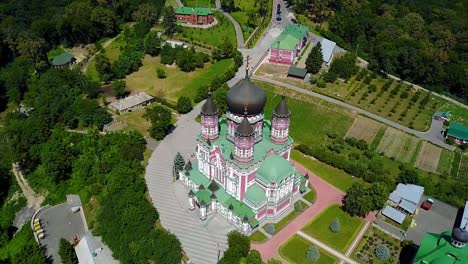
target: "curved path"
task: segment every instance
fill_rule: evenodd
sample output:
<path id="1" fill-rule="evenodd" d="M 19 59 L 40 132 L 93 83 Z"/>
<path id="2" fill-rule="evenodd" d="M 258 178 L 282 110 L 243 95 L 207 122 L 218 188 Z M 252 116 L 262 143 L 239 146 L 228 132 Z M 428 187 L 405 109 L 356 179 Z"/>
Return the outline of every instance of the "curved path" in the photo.
<path id="1" fill-rule="evenodd" d="M 289 223 L 269 240 L 262 244 L 252 244 L 251 248 L 257 250 L 261 253 L 263 260 L 267 260 L 277 255 L 279 246 L 288 240 L 292 236 L 302 229 L 302 227 L 326 208 L 333 204 L 341 204 L 345 194 L 344 193 L 328 183 L 314 174 L 308 171 L 303 167 L 295 162 L 293 162 L 294 166 L 303 174 L 308 173 L 310 183 L 316 191 L 316 200 L 314 204 Z"/>
<path id="2" fill-rule="evenodd" d="M 364 115 L 395 128 L 399 129 L 444 148 L 452 151 L 456 148 L 443 142 L 443 138 L 440 133 L 442 126 L 442 122 L 432 120 L 431 127 L 428 131 L 424 132 L 417 131 L 377 115 L 352 105 L 346 103 L 321 94 L 300 88 L 289 84 L 274 80 L 269 79 L 264 77 L 252 76 L 252 79 L 269 83 L 280 86 L 308 95 L 321 99 L 326 101 L 349 109 L 357 112 Z"/>
<path id="3" fill-rule="evenodd" d="M 225 232 L 229 230 L 219 230 L 219 234 L 211 229 L 206 228 L 206 222 L 202 223 L 193 212 L 187 210 L 189 200 L 181 201 L 180 196 L 181 192 L 186 197 L 185 188 L 180 188 L 180 183 L 174 183 L 172 176 L 172 168 L 173 160 L 177 152 L 180 152 L 184 157 L 187 160 L 189 154 L 194 152 L 196 145 L 196 137 L 201 127 L 194 120 L 199 113 L 203 102 L 195 107 L 190 113 L 181 116 L 176 124 L 175 130 L 164 139 L 160 143 L 152 154 L 146 168 L 145 179 L 153 204 L 159 212 L 161 224 L 169 231 L 175 234 L 181 242 L 183 249 L 195 264 L 213 264 L 217 263 L 218 253 L 218 248 L 222 252 L 226 243 L 226 239 Z"/>
<path id="4" fill-rule="evenodd" d="M 237 43 L 237 47 L 239 48 L 243 48 L 244 46 L 244 39 L 242 29 L 238 22 L 228 13 L 222 10 L 221 2 L 220 0 L 216 0 L 215 2 L 217 10 L 222 12 L 231 22 L 234 26 L 236 34 Z"/>

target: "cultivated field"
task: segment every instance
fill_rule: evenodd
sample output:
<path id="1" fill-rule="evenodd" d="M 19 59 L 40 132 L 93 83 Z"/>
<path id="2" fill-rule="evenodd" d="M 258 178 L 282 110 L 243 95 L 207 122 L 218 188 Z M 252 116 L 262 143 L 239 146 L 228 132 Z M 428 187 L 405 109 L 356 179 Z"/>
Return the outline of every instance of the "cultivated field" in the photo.
<path id="1" fill-rule="evenodd" d="M 132 91 L 143 91 L 151 95 L 161 97 L 173 102 L 176 102 L 179 96 L 186 95 L 193 99 L 196 93 L 198 86 L 206 84 L 213 80 L 217 75 L 221 75 L 230 67 L 233 62 L 232 60 L 224 60 L 217 62 L 214 64 L 207 63 L 203 69 L 196 69 L 195 71 L 186 73 L 180 70 L 174 65 L 164 65 L 160 64 L 160 57 L 153 57 L 146 55 L 143 60 L 143 66 L 139 68 L 139 70 L 127 76 L 126 80 L 128 89 Z M 157 68 L 163 68 L 166 72 L 167 77 L 163 79 L 158 79 L 156 72 Z"/>
<path id="2" fill-rule="evenodd" d="M 386 156 L 394 158 L 403 162 L 409 163 L 418 147 L 419 139 L 413 136 L 391 127 L 388 127 L 384 135 L 377 148 L 377 152 L 381 153 L 383 152 Z"/>
<path id="3" fill-rule="evenodd" d="M 440 174 L 447 176 L 450 176 L 451 169 L 452 163 L 454 156 L 454 152 L 444 149 L 443 149 L 440 156 L 439 163 L 437 169 L 437 173 Z"/>
<path id="4" fill-rule="evenodd" d="M 429 172 L 437 172 L 437 170 L 442 150 L 441 148 L 429 143 L 425 142 L 424 142 L 421 150 L 416 161 L 415 166 L 416 167 Z"/>
<path id="5" fill-rule="evenodd" d="M 348 131 L 346 135 L 346 137 L 351 137 L 364 140 L 365 141 L 369 144 L 371 143 L 380 129 L 383 125 L 382 123 L 373 120 L 362 116 L 359 116 L 354 122 L 350 129 Z"/>
<path id="6" fill-rule="evenodd" d="M 468 180 L 468 154 L 464 154 L 461 159 L 459 166 L 458 173 L 458 178 L 462 179 L 463 180 Z"/>

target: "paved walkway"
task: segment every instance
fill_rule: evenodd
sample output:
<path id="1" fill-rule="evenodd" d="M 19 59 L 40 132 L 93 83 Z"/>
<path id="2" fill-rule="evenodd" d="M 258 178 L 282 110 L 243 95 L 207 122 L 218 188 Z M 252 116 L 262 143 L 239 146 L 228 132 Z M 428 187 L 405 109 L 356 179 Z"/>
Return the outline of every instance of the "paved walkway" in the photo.
<path id="1" fill-rule="evenodd" d="M 349 109 L 359 113 L 367 116 L 378 121 L 416 136 L 420 138 L 428 141 L 436 145 L 452 151 L 456 148 L 443 142 L 443 140 L 440 136 L 440 131 L 442 128 L 442 122 L 433 120 L 431 127 L 428 131 L 424 132 L 417 131 L 387 119 L 357 107 L 321 94 L 278 81 L 269 79 L 264 77 L 254 76 L 251 78 L 260 81 L 266 82 L 280 86 L 305 94 L 315 97 L 319 98 L 326 101 Z"/>
<path id="2" fill-rule="evenodd" d="M 217 10 L 221 12 L 230 20 L 233 25 L 235 29 L 237 41 L 237 47 L 239 48 L 243 48 L 244 46 L 244 38 L 241 26 L 239 24 L 229 13 L 223 11 L 222 9 L 221 2 L 220 0 L 216 0 L 215 2 Z"/>
<path id="3" fill-rule="evenodd" d="M 342 261 L 346 261 L 348 263 L 353 264 L 357 264 L 359 263 L 355 261 L 339 252 L 325 244 L 314 238 L 301 231 L 298 231 L 297 234 L 302 237 L 308 240 L 319 247 L 323 249 L 334 256 Z"/>
<path id="4" fill-rule="evenodd" d="M 301 229 L 306 224 L 323 210 L 327 207 L 333 204 L 341 204 L 344 196 L 344 193 L 337 189 L 314 174 L 308 171 L 310 184 L 315 188 L 317 198 L 314 204 L 289 223 L 269 240 L 262 244 L 252 244 L 252 249 L 258 250 L 261 254 L 263 259 L 267 260 L 277 255 L 279 246 Z M 305 174 L 306 170 L 300 165 L 294 162 L 294 165 L 301 173 Z"/>
<path id="5" fill-rule="evenodd" d="M 181 115 L 176 125 L 175 130 L 164 139 L 160 143 L 150 157 L 146 171 L 145 178 L 152 201 L 159 213 L 162 225 L 169 231 L 175 234 L 182 243 L 182 247 L 194 263 L 199 264 L 213 264 L 217 263 L 218 253 L 224 251 L 226 244 L 226 234 L 229 230 L 227 227 L 217 231 L 210 227 L 221 226 L 216 223 L 211 223 L 209 218 L 206 222 L 202 222 L 193 212 L 188 210 L 188 200 L 184 203 L 179 200 L 180 192 L 184 190 L 179 187 L 180 183 L 173 183 L 172 172 L 173 159 L 178 151 L 187 159 L 195 151 L 196 143 L 196 136 L 200 130 L 199 124 L 194 121 L 195 117 L 200 113 L 200 109 L 204 102 L 200 102 L 189 114 Z M 222 221 L 216 219 L 212 221 Z"/>

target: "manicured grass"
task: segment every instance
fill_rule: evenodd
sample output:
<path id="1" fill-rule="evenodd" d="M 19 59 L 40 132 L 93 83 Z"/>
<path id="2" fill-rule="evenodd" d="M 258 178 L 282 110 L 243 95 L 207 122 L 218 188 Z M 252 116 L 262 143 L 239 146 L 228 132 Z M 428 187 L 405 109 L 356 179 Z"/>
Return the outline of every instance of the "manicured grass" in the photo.
<path id="1" fill-rule="evenodd" d="M 318 264 L 332 264 L 338 262 L 338 260 L 324 251 L 319 248 L 320 256 L 317 262 L 308 261 L 306 253 L 309 248 L 313 246 L 312 243 L 297 235 L 293 235 L 287 242 L 280 246 L 279 251 L 282 258 L 286 259 L 289 263 L 304 264 L 308 263 L 313 264 L 313 263 Z"/>
<path id="2" fill-rule="evenodd" d="M 290 128 L 290 134 L 298 144 L 321 145 L 325 143 L 327 132 L 333 133 L 342 138 L 348 130 L 357 114 L 348 110 L 322 100 L 283 88 L 266 83 L 254 81 L 254 83 L 263 88 L 267 96 L 267 102 L 265 108 L 266 118 L 271 120 L 271 116 L 274 109 L 280 101 L 283 93 L 287 96 L 288 107 L 292 114 Z"/>
<path id="3" fill-rule="evenodd" d="M 97 72 L 96 67 L 95 61 L 93 59 L 93 62 L 91 62 L 86 71 L 86 75 L 91 78 L 91 79 L 96 81 L 100 81 L 99 73 Z"/>
<path id="4" fill-rule="evenodd" d="M 234 47 L 237 47 L 236 35 L 234 27 L 230 21 L 221 13 L 215 11 L 215 16 L 218 21 L 218 24 L 214 26 L 207 29 L 194 28 L 181 26 L 178 26 L 182 33 L 179 33 L 178 36 L 181 40 L 188 41 L 193 41 L 197 44 L 210 46 L 212 48 L 220 47 L 226 37 L 231 42 Z"/>
<path id="5" fill-rule="evenodd" d="M 149 134 L 148 130 L 151 124 L 143 116 L 145 112 L 145 109 L 139 109 L 129 113 L 123 113 L 117 116 L 117 120 L 119 121 L 127 124 L 127 127 L 124 128 L 124 130 L 135 130 L 139 132 L 145 136 L 150 137 Z"/>
<path id="6" fill-rule="evenodd" d="M 249 236 L 250 241 L 253 242 L 261 243 L 267 240 L 268 239 L 266 235 L 261 232 L 257 230 Z"/>
<path id="7" fill-rule="evenodd" d="M 304 199 L 309 202 L 312 203 L 314 203 L 316 199 L 316 193 L 314 189 L 311 189 L 307 194 L 303 196 L 303 200 Z"/>
<path id="8" fill-rule="evenodd" d="M 459 174 L 459 169 L 462 156 L 461 155 L 459 152 L 454 152 L 454 156 L 452 162 L 450 176 L 455 178 L 459 178 L 458 172 Z"/>
<path id="9" fill-rule="evenodd" d="M 182 4 L 183 2 L 184 6 L 195 7 L 201 7 L 212 8 L 216 8 L 215 1 L 216 0 L 182 0 Z"/>
<path id="10" fill-rule="evenodd" d="M 457 106 L 447 102 L 438 110 L 443 111 L 450 112 L 452 115 L 450 122 L 456 122 L 461 123 L 465 125 L 468 125 L 468 109 Z"/>
<path id="11" fill-rule="evenodd" d="M 301 201 L 295 202 L 298 203 L 300 202 L 302 205 L 302 211 L 299 211 L 295 210 L 295 204 L 294 206 L 294 210 L 286 216 L 279 221 L 278 223 L 274 224 L 275 228 L 275 232 L 277 232 L 281 230 L 283 228 L 296 217 L 301 213 L 308 208 L 307 204 Z"/>
<path id="12" fill-rule="evenodd" d="M 143 60 L 143 65 L 138 71 L 128 75 L 126 79 L 128 88 L 132 91 L 143 91 L 151 95 L 157 96 L 168 100 L 172 102 L 176 102 L 180 95 L 187 95 L 193 99 L 199 86 L 207 84 L 217 76 L 222 74 L 234 63 L 231 59 L 219 61 L 214 64 L 207 63 L 203 69 L 196 69 L 195 71 L 186 73 L 181 71 L 174 65 L 169 66 L 160 64 L 160 57 L 153 57 L 146 55 Z M 156 74 L 157 68 L 163 68 L 166 72 L 167 77 L 163 79 L 159 79 Z"/>
<path id="13" fill-rule="evenodd" d="M 376 228 L 371 226 L 367 231 L 353 252 L 352 251 L 351 257 L 361 263 L 370 263 L 370 259 L 377 264 L 384 263 L 388 264 L 399 263 L 399 257 L 401 249 L 401 242 L 398 240 Z M 378 259 L 375 255 L 375 248 L 383 244 L 387 244 L 387 248 L 389 248 L 391 256 L 387 261 L 383 262 Z M 404 263 L 409 263 L 407 262 L 401 262 Z"/>
<path id="14" fill-rule="evenodd" d="M 450 176 L 450 174 L 452 163 L 454 157 L 454 153 L 455 152 L 444 149 L 443 149 L 440 157 L 439 162 L 437 169 L 437 173 L 448 176 Z"/>
<path id="15" fill-rule="evenodd" d="M 321 162 L 317 160 L 313 160 L 309 157 L 296 150 L 292 150 L 291 155 L 291 159 L 299 163 L 309 170 L 313 173 L 342 191 L 346 192 L 348 188 L 350 188 L 353 183 L 359 181 L 363 181 L 360 179 L 352 176 L 343 171 Z"/>
<path id="16" fill-rule="evenodd" d="M 305 226 L 302 230 L 306 233 L 317 239 L 344 253 L 359 231 L 364 222 L 361 218 L 349 216 L 346 212 L 343 211 L 339 205 L 333 205 L 329 207 Z M 341 231 L 337 233 L 333 233 L 329 228 L 330 223 L 336 218 L 338 218 L 340 223 Z"/>
<path id="17" fill-rule="evenodd" d="M 105 49 L 103 54 L 107 57 L 108 57 L 111 63 L 112 63 L 117 60 L 119 56 L 121 51 L 120 48 L 124 46 L 125 44 L 124 37 L 121 35 L 120 35 L 106 48 Z"/>

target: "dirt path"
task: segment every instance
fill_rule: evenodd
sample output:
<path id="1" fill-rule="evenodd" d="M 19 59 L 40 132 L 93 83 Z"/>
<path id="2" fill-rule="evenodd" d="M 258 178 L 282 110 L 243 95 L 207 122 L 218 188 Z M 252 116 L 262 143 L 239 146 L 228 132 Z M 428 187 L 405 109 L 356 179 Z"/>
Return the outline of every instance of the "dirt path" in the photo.
<path id="1" fill-rule="evenodd" d="M 44 196 L 36 194 L 34 190 L 30 187 L 23 174 L 18 164 L 13 162 L 12 166 L 13 172 L 17 181 L 19 185 L 22 190 L 23 194 L 27 200 L 27 207 L 38 209 L 40 208 L 40 206 L 44 200 Z"/>
<path id="2" fill-rule="evenodd" d="M 103 47 L 100 51 L 96 52 L 93 56 L 88 59 L 88 60 L 82 68 L 82 72 L 85 74 L 89 66 L 94 59 L 97 54 L 101 53 L 101 51 L 108 47 L 120 34 L 115 37 L 106 41 L 102 46 Z"/>

